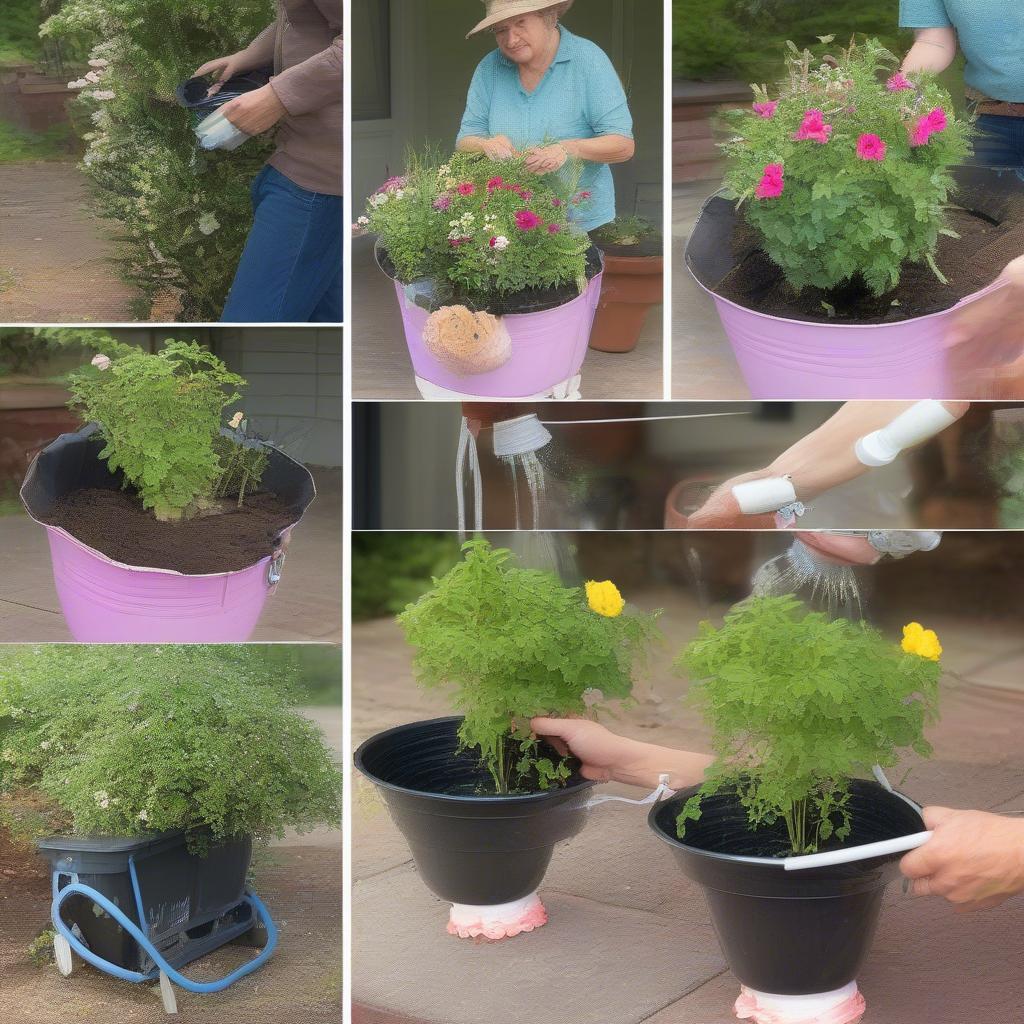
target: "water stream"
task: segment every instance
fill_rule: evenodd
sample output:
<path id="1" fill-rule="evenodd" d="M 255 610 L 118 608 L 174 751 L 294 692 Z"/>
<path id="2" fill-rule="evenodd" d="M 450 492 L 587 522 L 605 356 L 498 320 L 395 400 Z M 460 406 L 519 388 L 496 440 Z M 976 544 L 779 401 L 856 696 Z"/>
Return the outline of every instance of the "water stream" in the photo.
<path id="1" fill-rule="evenodd" d="M 756 596 L 779 596 L 794 594 L 814 610 L 824 612 L 831 618 L 843 617 L 852 620 L 864 618 L 864 587 L 858 567 L 832 562 L 818 555 L 795 537 L 786 551 L 764 563 L 755 573 L 752 580 L 752 594 Z"/>

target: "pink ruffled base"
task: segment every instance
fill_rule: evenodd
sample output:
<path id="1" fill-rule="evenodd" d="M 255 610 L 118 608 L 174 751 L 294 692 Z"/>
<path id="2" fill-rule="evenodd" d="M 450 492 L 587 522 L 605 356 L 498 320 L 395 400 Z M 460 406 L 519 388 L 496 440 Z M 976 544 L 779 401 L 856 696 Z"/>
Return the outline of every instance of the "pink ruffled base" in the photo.
<path id="1" fill-rule="evenodd" d="M 815 996 L 802 996 L 790 997 L 761 993 L 743 986 L 734 1007 L 734 1013 L 739 1020 L 751 1020 L 756 1024 L 857 1024 L 862 1018 L 866 1009 L 866 1003 L 855 982 L 843 989 Z"/>
<path id="2" fill-rule="evenodd" d="M 497 941 L 535 930 L 548 922 L 547 913 L 538 895 L 534 893 L 524 899 L 497 906 L 488 907 L 453 904 L 447 928 L 448 933 L 461 938 L 470 938 L 491 942 Z"/>

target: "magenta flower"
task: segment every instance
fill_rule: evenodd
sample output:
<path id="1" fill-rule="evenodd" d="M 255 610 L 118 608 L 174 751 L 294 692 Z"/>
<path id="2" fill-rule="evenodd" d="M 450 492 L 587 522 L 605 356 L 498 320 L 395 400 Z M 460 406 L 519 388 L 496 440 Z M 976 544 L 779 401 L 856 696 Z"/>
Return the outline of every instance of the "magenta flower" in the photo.
<path id="1" fill-rule="evenodd" d="M 778 106 L 778 101 L 773 101 L 757 102 L 753 102 L 753 109 L 756 115 L 765 119 L 770 119 L 774 117 Z"/>
<path id="2" fill-rule="evenodd" d="M 800 128 L 794 135 L 794 139 L 800 141 L 811 141 L 821 144 L 827 143 L 833 130 L 831 125 L 824 123 L 822 111 L 815 109 L 810 109 L 805 114 Z"/>
<path id="3" fill-rule="evenodd" d="M 943 131 L 947 126 L 947 117 L 943 108 L 935 108 L 928 114 L 926 119 L 933 132 L 936 133 Z"/>
<path id="4" fill-rule="evenodd" d="M 881 161 L 886 157 L 887 145 L 878 135 L 871 133 L 864 133 L 858 138 L 856 150 L 859 158 L 866 161 Z"/>
<path id="5" fill-rule="evenodd" d="M 548 233 L 553 235 L 559 233 L 561 230 L 561 226 L 555 223 L 548 224 Z"/>
<path id="6" fill-rule="evenodd" d="M 503 178 L 500 176 L 495 176 L 488 180 L 486 187 L 489 195 L 498 189 L 503 185 Z"/>
<path id="7" fill-rule="evenodd" d="M 562 207 L 564 204 L 563 200 L 556 197 L 551 200 L 551 205 L 556 208 Z"/>
<path id="8" fill-rule="evenodd" d="M 926 145 L 932 135 L 943 131 L 947 126 L 947 117 L 943 108 L 935 108 L 930 113 L 919 118 L 915 124 L 910 130 L 910 146 L 915 147 Z"/>
<path id="9" fill-rule="evenodd" d="M 523 231 L 528 231 L 541 226 L 543 222 L 539 216 L 530 210 L 521 210 L 516 212 L 515 217 L 515 224 L 518 230 Z"/>
<path id="10" fill-rule="evenodd" d="M 469 182 L 458 184 L 457 191 L 461 196 L 472 196 L 475 192 L 475 185 Z"/>
<path id="11" fill-rule="evenodd" d="M 776 198 L 782 195 L 784 190 L 784 168 L 782 164 L 774 163 L 765 166 L 762 179 L 755 189 L 755 196 L 760 199 Z"/>
<path id="12" fill-rule="evenodd" d="M 432 205 L 435 210 L 446 211 L 451 207 L 451 199 L 447 194 L 443 194 L 437 198 Z"/>
<path id="13" fill-rule="evenodd" d="M 886 88 L 892 92 L 911 90 L 915 88 L 912 82 L 899 72 L 889 78 L 886 84 Z"/>
<path id="14" fill-rule="evenodd" d="M 379 186 L 375 194 L 388 193 L 396 191 L 405 187 L 407 183 L 407 179 L 403 176 L 393 176 L 388 179 Z"/>

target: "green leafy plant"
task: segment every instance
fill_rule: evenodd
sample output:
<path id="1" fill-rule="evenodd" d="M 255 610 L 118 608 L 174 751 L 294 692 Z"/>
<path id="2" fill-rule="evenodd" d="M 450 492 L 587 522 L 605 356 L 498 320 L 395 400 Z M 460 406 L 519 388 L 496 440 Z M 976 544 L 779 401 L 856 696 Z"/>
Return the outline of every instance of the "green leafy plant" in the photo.
<path id="1" fill-rule="evenodd" d="M 305 831 L 321 823 L 340 823 L 340 774 L 317 726 L 295 711 L 295 679 L 282 674 L 280 662 L 264 660 L 258 646 L 104 646 L 47 645 L 39 647 L 12 647 L 0 652 L 0 792 L 37 792 L 50 803 L 54 825 L 75 834 L 134 835 L 180 829 L 194 833 L 193 846 L 238 836 L 281 837 L 287 827 Z"/>
<path id="2" fill-rule="evenodd" d="M 591 696 L 607 700 L 629 698 L 634 665 L 657 634 L 654 615 L 622 614 L 625 605 L 611 582 L 566 588 L 553 573 L 523 569 L 513 564 L 511 553 L 478 539 L 464 544 L 464 558 L 398 617 L 408 640 L 416 649 L 414 668 L 421 686 L 452 688 L 454 707 L 465 716 L 458 735 L 464 747 L 478 750 L 499 794 L 513 792 L 531 778 L 542 789 L 564 783 L 571 773 L 567 762 L 544 755 L 529 729 L 529 719 L 541 714 L 568 715 L 585 713 Z"/>
<path id="3" fill-rule="evenodd" d="M 241 396 L 233 389 L 246 385 L 245 379 L 228 371 L 222 361 L 195 342 L 169 340 L 156 355 L 115 343 L 108 367 L 90 365 L 68 375 L 73 406 L 80 407 L 85 419 L 98 422 L 105 445 L 100 454 L 112 471 L 123 470 L 125 481 L 136 489 L 145 508 L 151 508 L 159 519 L 176 519 L 196 515 L 220 495 L 237 494 L 241 505 L 246 488 L 256 485 L 266 463 L 266 451 L 260 443 L 250 444 L 235 424 L 233 436 L 224 437 L 220 434 L 223 410 Z"/>
<path id="4" fill-rule="evenodd" d="M 377 235 L 400 280 L 408 282 L 424 277 L 454 289 L 454 295 L 483 307 L 494 298 L 533 288 L 562 286 L 573 283 L 582 291 L 586 282 L 586 256 L 590 243 L 588 237 L 571 223 L 570 211 L 589 199 L 589 193 L 577 191 L 580 167 L 574 162 L 564 177 L 557 175 L 538 176 L 525 169 L 525 158 L 497 162 L 478 154 L 455 153 L 444 164 L 431 153 L 410 156 L 405 175 L 389 179 L 371 196 L 360 226 Z"/>
<path id="5" fill-rule="evenodd" d="M 181 304 L 180 320 L 215 321 L 219 318 L 252 221 L 249 187 L 273 145 L 266 139 L 252 140 L 235 153 L 205 152 L 198 146 L 190 113 L 175 102 L 175 88 L 209 59 L 241 50 L 274 19 L 274 0 L 100 0 L 69 0 L 42 25 L 43 36 L 91 45 L 90 70 L 78 83 L 83 89 L 76 105 L 85 130 L 86 153 L 81 166 L 91 182 L 94 207 L 100 215 L 117 222 L 119 239 L 118 261 L 123 277 L 142 291 L 145 317 L 154 299 L 174 297 Z"/>
<path id="6" fill-rule="evenodd" d="M 926 262 L 944 282 L 934 257 L 940 234 L 953 234 L 946 225 L 945 208 L 954 184 L 950 170 L 970 153 L 968 124 L 954 115 L 950 95 L 929 75 L 892 75 L 897 59 L 874 39 L 842 51 L 839 58 L 817 57 L 790 44 L 786 62 L 787 76 L 774 100 L 765 86 L 754 86 L 755 100 L 751 108 L 724 112 L 731 137 L 722 147 L 727 157 L 726 190 L 741 204 L 748 223 L 759 232 L 764 249 L 796 291 L 811 285 L 826 290 L 852 283 L 879 296 L 898 285 L 903 264 Z"/>
<path id="7" fill-rule="evenodd" d="M 688 800 L 678 818 L 679 836 L 685 836 L 686 821 L 699 819 L 701 798 L 726 789 L 737 793 L 752 829 L 784 821 L 794 854 L 812 852 L 833 836 L 840 841 L 850 834 L 849 779 L 895 765 L 902 747 L 926 756 L 932 751 L 923 734 L 924 726 L 936 717 L 941 648 L 934 633 L 913 622 L 905 628 L 902 647 L 893 644 L 871 626 L 810 611 L 795 597 L 750 598 L 731 609 L 720 628 L 704 621 L 698 636 L 684 650 L 677 663 L 696 683 L 692 698 L 711 726 L 716 757 L 698 794 Z"/>
<path id="8" fill-rule="evenodd" d="M 629 245 L 635 245 L 646 239 L 659 237 L 660 233 L 655 225 L 645 218 L 637 216 L 617 217 L 608 224 L 597 229 L 593 234 L 595 240 L 606 244 Z"/>

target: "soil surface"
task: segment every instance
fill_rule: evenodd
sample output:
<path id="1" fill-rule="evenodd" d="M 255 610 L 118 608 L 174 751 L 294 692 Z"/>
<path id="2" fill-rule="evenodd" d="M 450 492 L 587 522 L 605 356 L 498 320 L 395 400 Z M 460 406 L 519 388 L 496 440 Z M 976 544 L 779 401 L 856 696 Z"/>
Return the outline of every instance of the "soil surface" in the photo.
<path id="1" fill-rule="evenodd" d="M 962 237 L 940 236 L 935 262 L 950 282 L 944 286 L 927 264 L 906 264 L 898 288 L 880 297 L 872 296 L 863 285 L 826 290 L 809 287 L 797 295 L 786 282 L 780 268 L 760 249 L 758 232 L 739 219 L 731 243 L 736 265 L 712 290 L 721 297 L 772 316 L 812 322 L 873 324 L 904 321 L 949 309 L 965 297 L 992 284 L 1010 261 L 1024 252 L 1024 197 L 1018 197 L 1006 205 L 997 224 L 991 216 L 959 208 L 949 211 L 947 225 Z M 836 315 L 830 316 L 823 303 L 833 306 Z"/>
<path id="2" fill-rule="evenodd" d="M 119 562 L 145 567 L 167 569 L 187 574 L 205 574 L 235 571 L 247 568 L 273 552 L 277 535 L 299 518 L 296 510 L 274 494 L 264 492 L 248 495 L 242 508 L 180 522 L 160 522 L 151 512 L 144 509 L 136 496 L 124 491 L 101 489 L 80 489 L 59 499 L 47 523 L 64 529 L 77 539 Z"/>

